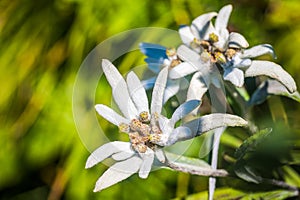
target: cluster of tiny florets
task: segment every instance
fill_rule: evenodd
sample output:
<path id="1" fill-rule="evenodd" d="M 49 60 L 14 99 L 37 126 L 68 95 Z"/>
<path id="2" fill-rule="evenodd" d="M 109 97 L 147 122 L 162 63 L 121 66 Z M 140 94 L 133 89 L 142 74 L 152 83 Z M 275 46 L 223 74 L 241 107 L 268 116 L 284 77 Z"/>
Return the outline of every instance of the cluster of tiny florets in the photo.
<path id="1" fill-rule="evenodd" d="M 132 119 L 129 125 L 123 123 L 119 125 L 119 130 L 122 132 L 126 132 L 128 133 L 132 148 L 136 151 L 140 153 L 144 153 L 147 151 L 147 147 L 153 149 L 154 149 L 156 145 L 155 143 L 159 141 L 161 137 L 162 132 L 159 126 L 158 121 L 158 114 L 154 113 L 156 114 L 151 115 L 150 120 L 149 117 L 149 113 L 145 111 L 140 113 L 138 119 Z"/>
<path id="2" fill-rule="evenodd" d="M 216 44 L 219 40 L 218 36 L 216 34 L 212 33 L 210 34 L 209 35 L 209 39 L 207 40 L 200 40 L 195 38 L 191 43 L 190 46 L 193 48 L 199 48 L 202 50 L 201 53 L 201 57 L 204 62 L 209 61 L 209 60 L 214 63 L 224 64 L 225 63 L 232 60 L 232 59 L 236 54 L 239 50 L 240 49 L 234 48 L 229 48 L 225 50 L 215 46 L 215 42 Z"/>

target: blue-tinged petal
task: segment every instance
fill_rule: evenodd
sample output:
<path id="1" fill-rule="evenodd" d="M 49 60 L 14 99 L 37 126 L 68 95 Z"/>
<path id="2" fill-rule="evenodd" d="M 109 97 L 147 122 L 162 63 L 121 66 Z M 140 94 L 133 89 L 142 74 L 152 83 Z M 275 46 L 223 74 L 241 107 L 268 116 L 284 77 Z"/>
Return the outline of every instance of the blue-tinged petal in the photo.
<path id="1" fill-rule="evenodd" d="M 145 89 L 144 88 L 141 82 L 134 72 L 130 72 L 127 76 L 127 82 L 130 95 L 137 109 L 138 113 L 145 111 L 149 113 L 149 109 L 148 100 Z"/>
<path id="2" fill-rule="evenodd" d="M 163 59 L 167 58 L 166 51 L 166 47 L 165 47 L 161 45 L 149 43 L 140 43 L 140 46 L 139 46 L 142 53 L 143 53 L 147 56 L 151 58 L 159 59 L 163 58 Z"/>
<path id="3" fill-rule="evenodd" d="M 179 29 L 179 34 L 181 39 L 184 44 L 189 46 L 194 39 L 195 38 L 197 37 L 197 34 L 194 35 L 191 29 L 191 27 L 187 26 L 181 26 Z"/>
<path id="4" fill-rule="evenodd" d="M 169 146 L 174 144 L 180 141 L 183 141 L 187 139 L 185 138 L 191 139 L 189 138 L 193 138 L 193 137 L 192 133 L 193 134 L 189 128 L 187 127 L 182 126 L 178 127 L 171 132 L 173 133 L 171 133 L 166 146 Z"/>
<path id="5" fill-rule="evenodd" d="M 163 98 L 165 89 L 168 76 L 168 68 L 163 68 L 160 73 L 159 73 L 154 86 L 152 94 L 151 107 L 151 114 L 157 113 L 160 114 L 162 109 L 163 102 Z"/>
<path id="6" fill-rule="evenodd" d="M 138 171 L 141 165 L 142 161 L 142 159 L 138 157 L 133 157 L 131 158 L 121 162 L 117 162 L 117 163 L 113 165 L 107 170 L 104 173 L 98 180 L 95 187 L 94 192 L 96 192 L 100 191 L 117 183 L 126 179 Z"/>
<path id="7" fill-rule="evenodd" d="M 125 142 L 116 141 L 108 143 L 107 143 L 98 148 L 88 157 L 85 168 L 90 168 L 97 164 L 98 163 L 111 156 L 116 153 L 125 151 L 126 152 L 130 152 L 132 151 L 130 147 L 132 145 L 128 142 Z"/>
<path id="8" fill-rule="evenodd" d="M 204 37 L 209 34 L 212 30 L 211 22 L 212 18 L 213 18 L 218 15 L 217 14 L 216 12 L 212 12 L 208 13 L 201 15 L 192 21 L 192 26 L 196 28 L 199 33 L 200 37 L 200 39 L 208 39 Z"/>
<path id="9" fill-rule="evenodd" d="M 145 89 L 145 90 L 149 90 L 149 89 L 153 88 L 156 80 L 156 77 L 152 77 L 146 80 L 144 80 L 143 79 L 142 84 Z"/>
<path id="10" fill-rule="evenodd" d="M 137 111 L 129 95 L 126 82 L 125 81 L 122 76 L 117 69 L 109 60 L 103 59 L 102 64 L 103 71 L 112 89 L 114 99 L 120 110 L 126 118 L 132 119 L 136 117 L 137 113 Z"/>
<path id="11" fill-rule="evenodd" d="M 140 167 L 139 172 L 139 177 L 144 179 L 147 178 L 151 170 L 154 159 L 154 151 L 152 149 L 148 148 L 147 149 L 145 153 L 141 153 L 140 155 L 143 161 Z"/>
<path id="12" fill-rule="evenodd" d="M 99 115 L 100 115 L 107 120 L 113 124 L 117 126 L 118 126 L 122 123 L 129 124 L 130 122 L 130 120 L 123 117 L 110 108 L 106 106 L 101 104 L 97 104 L 95 107 L 95 108 Z"/>
<path id="13" fill-rule="evenodd" d="M 222 7 L 219 12 L 216 19 L 215 23 L 215 27 L 218 33 L 219 35 L 220 33 L 223 29 L 227 29 L 227 27 L 230 15 L 232 11 L 232 5 L 227 5 L 223 7 Z"/>
<path id="14" fill-rule="evenodd" d="M 231 67 L 240 68 L 245 68 L 249 67 L 252 63 L 252 60 L 250 59 L 242 59 L 238 56 L 237 56 L 233 58 L 233 66 Z"/>
<path id="15" fill-rule="evenodd" d="M 161 71 L 160 70 L 164 67 L 163 63 L 164 65 L 164 59 L 158 59 L 160 60 L 151 58 L 147 58 L 146 57 L 145 62 L 147 62 L 148 66 L 149 69 L 153 72 L 157 74 Z"/>
<path id="16" fill-rule="evenodd" d="M 244 84 L 244 75 L 243 71 L 237 68 L 228 68 L 226 69 L 225 69 L 223 77 L 224 77 L 224 80 L 230 81 L 232 84 L 238 87 L 242 87 Z"/>
<path id="17" fill-rule="evenodd" d="M 163 104 L 164 104 L 172 97 L 177 94 L 180 89 L 180 79 L 174 80 L 169 79 L 167 82 L 166 88 L 165 91 L 163 100 Z"/>
<path id="18" fill-rule="evenodd" d="M 276 58 L 276 56 L 275 52 L 273 48 L 270 44 L 261 44 L 248 49 L 244 50 L 241 56 L 239 57 L 244 58 L 254 58 L 260 56 L 269 54 L 270 55 L 274 58 Z"/>
<path id="19" fill-rule="evenodd" d="M 175 127 L 175 123 L 187 115 L 197 107 L 200 105 L 200 101 L 198 100 L 190 100 L 180 105 L 174 112 L 172 116 L 170 121 L 170 125 L 171 127 Z"/>
<path id="20" fill-rule="evenodd" d="M 190 82 L 190 84 L 187 93 L 187 100 L 195 99 L 200 100 L 201 100 L 203 96 L 206 92 L 208 89 L 201 76 L 202 76 L 201 72 L 196 72 L 193 76 Z M 195 112 L 194 114 L 196 114 Z"/>
<path id="21" fill-rule="evenodd" d="M 279 65 L 273 62 L 267 61 L 261 61 L 257 60 L 252 62 L 251 66 L 245 71 L 245 76 L 247 77 L 260 76 L 268 76 L 271 78 L 275 79 L 283 84 L 289 91 L 291 93 L 295 92 L 297 89 L 296 84 L 294 80 L 291 75 L 287 72 Z"/>
<path id="22" fill-rule="evenodd" d="M 247 48 L 249 47 L 249 43 L 247 41 L 244 36 L 236 32 L 232 32 L 229 34 L 228 45 L 231 48 Z"/>

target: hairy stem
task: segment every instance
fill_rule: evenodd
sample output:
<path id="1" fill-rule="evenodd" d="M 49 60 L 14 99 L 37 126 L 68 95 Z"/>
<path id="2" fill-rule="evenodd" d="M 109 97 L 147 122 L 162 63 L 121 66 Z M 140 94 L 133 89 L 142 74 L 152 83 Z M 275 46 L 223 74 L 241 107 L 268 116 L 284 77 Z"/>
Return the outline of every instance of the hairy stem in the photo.
<path id="1" fill-rule="evenodd" d="M 191 174 L 196 175 L 204 176 L 217 177 L 225 177 L 229 175 L 229 174 L 226 170 L 220 169 L 216 169 L 200 167 L 192 165 L 181 163 L 167 161 L 165 164 L 169 167 L 174 170 Z"/>

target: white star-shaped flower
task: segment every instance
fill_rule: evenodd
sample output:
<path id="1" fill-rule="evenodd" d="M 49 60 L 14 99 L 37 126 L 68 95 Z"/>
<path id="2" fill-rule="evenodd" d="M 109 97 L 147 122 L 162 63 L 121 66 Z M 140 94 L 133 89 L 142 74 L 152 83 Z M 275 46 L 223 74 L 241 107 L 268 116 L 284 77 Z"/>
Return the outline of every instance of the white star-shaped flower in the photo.
<path id="1" fill-rule="evenodd" d="M 95 106 L 98 113 L 113 124 L 117 125 L 122 132 L 128 133 L 131 142 L 126 142 L 116 141 L 105 144 L 94 151 L 87 160 L 86 168 L 89 168 L 111 156 L 117 162 L 108 169 L 98 180 L 94 191 L 99 191 L 108 187 L 127 178 L 133 174 L 138 172 L 141 178 L 147 178 L 153 163 L 155 155 L 159 161 L 164 162 L 164 156 L 161 149 L 163 146 L 167 146 L 177 142 L 177 135 L 184 133 L 188 134 L 191 132 L 189 128 L 180 126 L 175 129 L 175 123 L 181 119 L 198 106 L 200 102 L 197 100 L 193 100 L 186 102 L 177 108 L 169 120 L 161 114 L 163 103 L 163 97 L 168 75 L 168 68 L 162 69 L 157 78 L 153 90 L 151 104 L 149 110 L 148 103 L 148 99 L 144 87 L 134 72 L 130 72 L 127 76 L 126 82 L 113 64 L 107 60 L 103 60 L 102 65 L 104 74 L 112 88 L 113 97 L 123 116 L 117 113 L 113 110 L 105 105 L 99 104 Z"/>

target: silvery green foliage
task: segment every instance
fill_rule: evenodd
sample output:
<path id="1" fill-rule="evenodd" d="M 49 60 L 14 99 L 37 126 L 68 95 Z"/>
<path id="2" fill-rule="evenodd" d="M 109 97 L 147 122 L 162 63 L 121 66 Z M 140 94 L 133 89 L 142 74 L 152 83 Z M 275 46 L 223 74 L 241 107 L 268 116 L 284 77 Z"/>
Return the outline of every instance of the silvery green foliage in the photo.
<path id="1" fill-rule="evenodd" d="M 128 134 L 130 141 L 128 142 L 116 141 L 105 144 L 94 151 L 89 157 L 86 163 L 86 168 L 92 167 L 105 159 L 110 157 L 116 161 L 98 180 L 94 191 L 99 191 L 119 182 L 138 172 L 140 178 L 147 178 L 151 170 L 153 162 L 155 158 L 163 164 L 167 161 L 163 152 L 163 147 L 172 145 L 177 142 L 193 138 L 200 135 L 204 132 L 223 126 L 244 126 L 248 123 L 240 117 L 227 114 L 213 114 L 199 118 L 177 127 L 175 124 L 198 106 L 200 102 L 199 100 L 191 100 L 182 104 L 175 110 L 170 119 L 162 115 L 163 99 L 168 73 L 168 68 L 162 69 L 158 75 L 153 89 L 150 109 L 148 106 L 148 99 L 143 85 L 134 72 L 130 72 L 127 76 L 127 80 L 125 81 L 114 65 L 109 60 L 103 60 L 102 65 L 103 71 L 108 81 L 112 88 L 113 97 L 122 114 L 122 116 L 110 108 L 102 104 L 99 104 L 95 106 L 97 112 L 104 118 L 119 127 L 120 131 Z M 216 123 L 212 123 L 212 119 L 221 119 Z"/>

